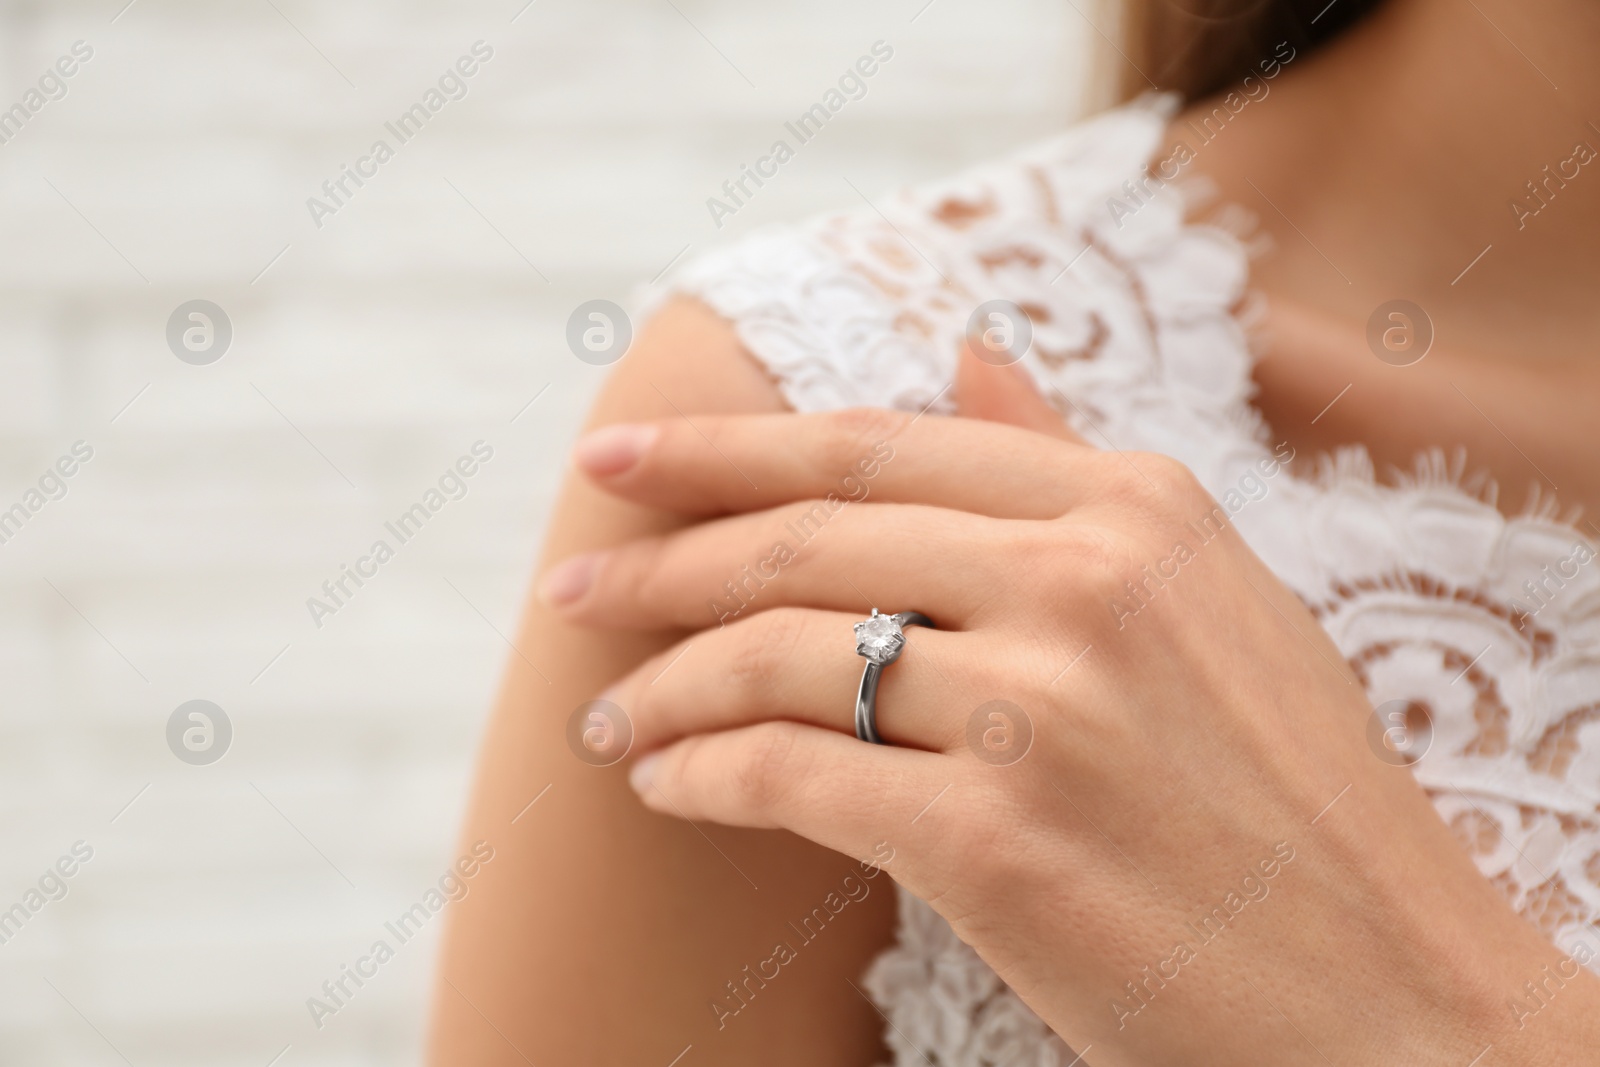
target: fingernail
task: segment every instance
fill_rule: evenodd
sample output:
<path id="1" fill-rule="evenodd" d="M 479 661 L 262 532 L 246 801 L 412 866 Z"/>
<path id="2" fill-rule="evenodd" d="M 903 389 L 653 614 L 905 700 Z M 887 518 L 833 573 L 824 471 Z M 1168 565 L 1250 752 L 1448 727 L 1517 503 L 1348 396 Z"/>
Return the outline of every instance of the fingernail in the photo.
<path id="1" fill-rule="evenodd" d="M 660 753 L 652 753 L 637 761 L 629 771 L 629 781 L 632 788 L 637 792 L 641 794 L 645 793 L 653 783 L 654 774 L 661 758 Z"/>
<path id="2" fill-rule="evenodd" d="M 546 604 L 552 606 L 564 606 L 581 598 L 591 587 L 602 553 L 588 553 L 563 562 L 548 572 L 539 584 L 539 597 Z"/>
<path id="3" fill-rule="evenodd" d="M 659 428 L 651 423 L 611 425 L 594 431 L 581 438 L 574 447 L 573 456 L 575 464 L 588 474 L 604 477 L 619 474 L 635 466 L 658 436 Z"/>

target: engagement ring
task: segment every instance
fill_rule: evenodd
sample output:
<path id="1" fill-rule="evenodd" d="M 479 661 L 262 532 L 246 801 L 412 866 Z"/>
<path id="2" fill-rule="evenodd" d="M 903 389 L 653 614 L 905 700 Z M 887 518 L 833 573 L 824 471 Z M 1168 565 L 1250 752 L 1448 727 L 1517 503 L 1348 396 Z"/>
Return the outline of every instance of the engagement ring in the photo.
<path id="1" fill-rule="evenodd" d="M 875 744 L 885 744 L 877 732 L 875 704 L 878 685 L 883 668 L 901 655 L 906 642 L 903 627 L 916 624 L 934 629 L 934 623 L 926 616 L 918 612 L 906 612 L 886 615 L 873 608 L 871 617 L 855 624 L 856 653 L 867 660 L 859 688 L 855 716 L 855 728 L 858 739 Z"/>

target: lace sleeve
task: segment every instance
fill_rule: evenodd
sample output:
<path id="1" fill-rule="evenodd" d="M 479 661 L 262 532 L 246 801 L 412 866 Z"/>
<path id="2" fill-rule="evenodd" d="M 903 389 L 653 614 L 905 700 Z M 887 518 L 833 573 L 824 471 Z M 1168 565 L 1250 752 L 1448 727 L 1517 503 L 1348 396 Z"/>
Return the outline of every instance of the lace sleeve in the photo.
<path id="1" fill-rule="evenodd" d="M 1142 175 L 1174 107 L 1171 98 L 1155 96 L 1104 115 L 1003 161 L 796 227 L 769 230 L 692 261 L 674 278 L 673 289 L 700 299 L 730 321 L 747 348 L 772 373 L 795 410 L 814 411 L 857 405 L 946 412 L 953 407 L 948 391 L 970 316 L 983 301 L 1002 297 L 1022 307 L 1032 324 L 1033 342 L 1022 363 L 1070 425 L 1104 447 L 1158 449 L 1183 460 L 1209 484 L 1262 454 L 1250 399 L 1250 356 L 1236 312 L 1248 278 L 1247 256 L 1234 236 L 1216 227 L 1186 224 L 1180 191 Z"/>

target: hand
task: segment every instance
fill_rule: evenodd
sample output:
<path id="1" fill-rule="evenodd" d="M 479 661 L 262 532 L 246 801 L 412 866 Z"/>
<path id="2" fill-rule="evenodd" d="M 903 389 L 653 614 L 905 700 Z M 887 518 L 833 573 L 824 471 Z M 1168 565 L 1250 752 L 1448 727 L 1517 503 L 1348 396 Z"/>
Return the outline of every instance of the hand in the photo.
<path id="1" fill-rule="evenodd" d="M 707 519 L 684 531 L 569 561 L 545 577 L 545 595 L 577 623 L 698 631 L 622 680 L 605 696 L 627 710 L 635 729 L 634 781 L 646 805 L 669 815 L 741 826 L 784 827 L 856 858 L 893 853 L 890 874 L 933 907 L 1053 1029 L 1095 1064 L 1466 1064 L 1493 1044 L 1492 1062 L 1533 1062 L 1593 1023 L 1596 981 L 1571 970 L 1478 874 L 1406 771 L 1377 760 L 1365 741 L 1371 708 L 1341 657 L 1297 599 L 1250 552 L 1186 469 L 1159 455 L 1106 453 L 1010 426 L 857 410 L 827 415 L 684 420 L 601 429 L 579 446 L 579 463 L 602 488 L 631 500 Z M 883 748 L 853 738 L 853 702 L 862 669 L 850 627 L 872 608 L 926 612 L 939 629 L 908 629 L 908 652 L 885 670 L 877 704 Z M 1506 1002 L 1551 968 L 1565 988 L 1521 1031 Z"/>

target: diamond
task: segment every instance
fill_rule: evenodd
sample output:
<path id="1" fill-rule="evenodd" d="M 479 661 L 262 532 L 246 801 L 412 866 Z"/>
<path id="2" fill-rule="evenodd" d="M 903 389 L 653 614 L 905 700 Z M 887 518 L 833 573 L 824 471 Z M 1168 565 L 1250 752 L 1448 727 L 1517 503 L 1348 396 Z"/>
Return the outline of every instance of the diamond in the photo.
<path id="1" fill-rule="evenodd" d="M 854 624 L 857 654 L 879 664 L 886 664 L 894 660 L 900 653 L 905 643 L 905 639 L 901 625 L 894 615 L 874 614 L 871 618 Z"/>

